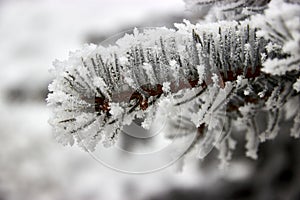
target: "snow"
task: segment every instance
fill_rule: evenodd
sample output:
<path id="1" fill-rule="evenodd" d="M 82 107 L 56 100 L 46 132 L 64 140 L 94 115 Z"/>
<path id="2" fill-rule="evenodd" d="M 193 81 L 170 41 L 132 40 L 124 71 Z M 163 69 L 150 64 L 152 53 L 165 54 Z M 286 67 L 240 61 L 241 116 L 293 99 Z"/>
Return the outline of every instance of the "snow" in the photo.
<path id="1" fill-rule="evenodd" d="M 121 107 L 119 103 L 110 103 L 110 109 L 111 107 L 110 112 L 115 118 L 116 118 L 124 113 L 124 109 Z"/>
<path id="2" fill-rule="evenodd" d="M 163 85 L 162 89 L 164 93 L 166 93 L 170 92 L 170 84 L 172 83 L 168 82 L 164 82 Z"/>
<path id="3" fill-rule="evenodd" d="M 298 81 L 294 83 L 293 88 L 298 92 L 300 92 L 300 77 L 296 80 Z"/>
<path id="4" fill-rule="evenodd" d="M 81 66 L 81 57 L 88 59 L 102 50 L 107 58 L 113 50 L 119 50 L 114 46 L 105 49 L 92 44 L 82 46 L 90 33 L 102 34 L 113 32 L 128 23 L 136 23 L 153 16 L 153 12 L 164 13 L 182 11 L 184 4 L 180 1 L 169 0 L 153 2 L 153 0 L 140 1 L 136 0 L 123 1 L 119 0 L 103 1 L 90 0 L 86 1 L 51 0 L 33 1 L 9 1 L 1 2 L 0 13 L 0 34 L 1 40 L 0 53 L 0 139 L 1 153 L 0 192 L 4 191 L 5 199 L 99 199 L 142 199 L 153 193 L 162 192 L 172 187 L 199 187 L 209 184 L 214 188 L 215 178 L 198 170 L 198 164 L 195 158 L 186 162 L 182 174 L 174 174 L 173 167 L 149 175 L 133 176 L 116 172 L 101 165 L 76 146 L 71 147 L 58 145 L 53 137 L 65 144 L 77 144 L 83 148 L 93 150 L 99 141 L 111 145 L 109 138 L 120 129 L 121 124 L 108 126 L 97 136 L 98 127 L 102 127 L 101 120 L 95 120 L 95 114 L 78 115 L 78 112 L 60 113 L 59 109 L 86 108 L 88 104 L 69 91 L 73 96 L 67 94 L 65 90 L 72 90 L 61 85 L 61 78 L 49 85 L 49 91 L 57 91 L 49 95 L 47 101 L 50 107 L 60 107 L 52 110 L 58 116 L 50 118 L 50 124 L 55 124 L 57 132 L 53 132 L 47 121 L 52 114 L 47 110 L 40 88 L 46 89 L 47 84 L 55 76 L 68 76 L 65 70 L 82 75 L 87 82 L 82 84 L 93 85 L 91 93 L 95 92 L 95 87 L 99 87 L 101 91 L 108 91 L 109 86 L 102 77 L 97 77 Z M 209 125 L 209 137 L 205 137 L 204 144 L 197 149 L 199 157 L 204 158 L 212 148 L 220 135 L 215 131 L 222 126 L 218 120 L 208 123 L 219 114 L 211 111 L 223 100 L 228 88 L 223 90 L 218 87 L 219 76 L 213 74 L 214 87 L 202 96 L 204 103 L 192 101 L 191 106 L 174 107 L 173 96 L 161 98 L 158 104 L 160 116 L 174 118 L 180 113 L 191 117 L 196 126 L 204 122 Z M 221 24 L 230 35 L 228 29 L 238 26 L 237 22 L 223 22 L 206 25 L 193 25 L 186 19 L 184 24 L 177 24 L 178 32 L 166 28 L 150 29 L 143 32 L 136 28 L 133 36 L 128 35 L 116 43 L 122 47 L 119 54 L 135 40 L 146 46 L 153 46 L 153 52 L 157 51 L 162 47 L 153 44 L 161 39 L 176 37 L 178 43 L 191 44 L 190 38 L 193 28 L 201 34 L 206 31 L 214 35 L 215 41 L 219 40 L 218 29 Z M 264 63 L 264 71 L 272 75 L 277 74 L 281 75 L 292 70 L 299 70 L 299 65 L 293 65 L 287 69 L 286 61 L 291 62 L 299 58 L 299 38 L 298 29 L 299 19 L 293 18 L 296 8 L 292 12 L 286 15 L 287 25 L 293 37 L 286 42 L 282 47 L 284 51 L 291 53 L 292 60 L 267 59 Z M 248 129 L 246 136 L 247 157 L 257 158 L 258 134 L 252 129 Z M 148 109 L 146 114 L 140 111 L 124 117 L 123 125 L 130 124 L 135 116 L 147 117 L 141 125 L 145 128 L 151 128 L 155 110 Z M 19 102 L 12 99 L 8 94 L 14 88 L 18 88 L 27 93 L 32 89 L 38 97 L 30 96 L 28 101 L 23 100 Z M 80 129 L 84 124 L 91 123 L 87 129 L 81 131 L 76 135 L 64 134 L 64 125 L 58 121 L 73 117 L 76 123 L 70 121 L 67 130 Z M 231 156 L 230 149 L 234 149 L 235 141 L 227 137 L 228 149 L 222 143 L 220 147 L 220 156 L 223 161 L 229 160 Z M 294 124 L 291 130 L 291 136 L 299 138 L 299 108 L 294 115 Z M 110 113 L 117 118 L 125 111 L 119 103 L 112 103 Z M 158 83 L 154 78 L 152 66 L 148 63 L 143 63 L 143 68 L 147 73 L 151 83 Z M 166 70 L 162 72 L 178 78 L 176 72 L 178 65 L 177 60 L 170 60 L 169 64 L 172 74 Z M 251 104 L 240 108 L 245 121 L 253 114 Z M 205 76 L 205 64 L 201 63 L 196 66 L 201 84 Z M 134 78 L 125 75 L 125 80 L 132 88 L 136 87 Z M 55 68 L 50 69 L 51 74 L 47 72 L 55 58 L 61 60 L 66 58 L 70 49 L 69 60 L 54 61 Z M 170 92 L 170 82 L 164 81 L 162 89 L 166 93 Z M 124 55 L 118 59 L 121 64 L 128 64 L 129 60 Z M 300 88 L 300 77 L 292 87 L 299 92 Z M 268 45 L 268 52 L 272 52 L 281 46 Z M 177 45 L 178 51 L 184 54 L 186 50 L 183 45 Z M 268 31 L 261 31 L 259 36 L 268 38 Z M 260 26 L 264 22 L 252 20 L 251 24 Z M 236 169 L 245 174 L 245 167 L 238 166 Z M 202 105 L 195 113 L 191 113 L 190 109 Z M 281 13 L 268 13 L 272 19 Z M 242 77 L 238 76 L 237 85 L 243 83 Z M 188 89 L 186 93 L 191 94 L 196 91 Z M 251 50 L 252 46 L 246 43 L 247 50 Z M 245 90 L 244 94 L 249 96 L 249 91 Z M 263 97 L 265 92 L 257 94 Z M 284 6 L 284 12 L 289 9 Z M 231 88 L 228 82 L 225 86 Z M 102 141 L 101 133 L 105 137 Z M 88 63 L 89 69 L 92 63 Z M 72 69 L 77 68 L 78 72 Z"/>
<path id="5" fill-rule="evenodd" d="M 62 146 L 55 141 L 52 130 L 48 122 L 51 113 L 46 107 L 44 97 L 39 93 L 41 88 L 46 91 L 52 76 L 48 71 L 55 59 L 61 60 L 67 57 L 70 50 L 80 49 L 89 32 L 114 31 L 125 24 L 132 23 L 146 19 L 152 12 L 167 13 L 171 10 L 176 12 L 184 9 L 181 1 L 168 0 L 160 2 L 130 0 L 125 2 L 116 0 L 102 1 L 67 1 L 50 0 L 32 1 L 27 1 L 1 1 L 0 12 L 0 35 L 1 39 L 0 48 L 1 53 L 0 58 L 0 145 L 2 149 L 0 155 L 0 189 L 1 197 L 10 200 L 53 199 L 72 199 L 76 200 L 89 199 L 108 199 L 113 200 L 142 199 L 153 193 L 163 192 L 174 185 L 194 185 L 199 183 L 199 179 L 194 179 L 195 170 L 175 175 L 171 169 L 144 176 L 133 176 L 116 172 L 101 165 L 86 153 L 77 147 Z M 19 88 L 27 93 L 31 89 L 38 98 L 33 96 L 27 101 L 20 102 L 9 99 L 7 94 L 11 88 Z M 67 98 L 63 92 L 48 97 L 63 101 Z M 55 62 L 55 66 L 61 70 L 56 72 L 61 73 L 64 69 L 64 63 Z M 50 91 L 58 87 L 55 82 L 49 86 Z M 128 192 L 130 188 L 134 188 L 134 193 Z M 98 82 L 102 86 L 100 80 L 95 80 L 96 86 Z"/>

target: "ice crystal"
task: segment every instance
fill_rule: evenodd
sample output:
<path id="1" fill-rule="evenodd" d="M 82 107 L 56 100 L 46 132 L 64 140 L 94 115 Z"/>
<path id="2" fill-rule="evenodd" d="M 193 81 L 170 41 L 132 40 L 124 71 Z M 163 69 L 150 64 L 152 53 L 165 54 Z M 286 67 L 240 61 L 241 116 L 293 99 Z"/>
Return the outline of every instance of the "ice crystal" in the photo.
<path id="1" fill-rule="evenodd" d="M 298 81 L 294 83 L 293 88 L 298 92 L 300 92 L 300 77 L 296 80 Z"/>
<path id="2" fill-rule="evenodd" d="M 106 146 L 113 145 L 124 126 L 130 124 L 135 118 L 144 118 L 143 127 L 149 128 L 157 111 L 174 121 L 183 116 L 187 125 L 197 129 L 197 137 L 192 146 L 198 148 L 198 157 L 203 158 L 215 144 L 220 151 L 220 157 L 224 166 L 230 159 L 235 142 L 231 134 L 232 121 L 239 121 L 246 131 L 246 155 L 255 159 L 260 141 L 274 138 L 278 133 L 280 120 L 286 104 L 292 96 L 299 95 L 299 90 L 300 38 L 299 22 L 300 5 L 289 3 L 294 1 L 197 1 L 186 1 L 199 7 L 204 5 L 210 8 L 207 20 L 201 23 L 192 24 L 187 20 L 180 24 L 175 24 L 176 29 L 156 28 L 140 31 L 136 28 L 132 34 L 127 34 L 109 47 L 86 45 L 83 49 L 70 53 L 68 60 L 54 62 L 55 67 L 52 71 L 56 79 L 49 85 L 48 105 L 53 109 L 53 116 L 50 121 L 54 128 L 55 135 L 61 143 L 73 145 L 74 141 L 91 152 L 100 141 Z M 259 130 L 256 124 L 257 113 L 262 111 L 268 114 L 267 128 L 263 131 Z M 294 125 L 290 132 L 292 136 L 299 137 L 299 110 L 295 117 Z M 171 132 L 166 134 L 170 138 L 175 136 Z M 296 101 L 300 103 L 299 97 Z"/>

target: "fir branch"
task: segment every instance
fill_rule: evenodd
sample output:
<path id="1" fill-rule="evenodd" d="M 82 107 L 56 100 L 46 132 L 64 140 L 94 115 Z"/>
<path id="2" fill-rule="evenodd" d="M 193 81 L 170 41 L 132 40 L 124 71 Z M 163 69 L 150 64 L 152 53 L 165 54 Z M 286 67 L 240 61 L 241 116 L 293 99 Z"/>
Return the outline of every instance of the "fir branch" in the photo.
<path id="1" fill-rule="evenodd" d="M 81 50 L 71 53 L 67 61 L 55 61 L 55 80 L 49 85 L 48 105 L 53 108 L 54 117 L 49 121 L 54 127 L 56 136 L 62 143 L 73 145 L 75 138 L 79 144 L 89 144 L 86 150 L 93 150 L 98 142 L 102 141 L 105 146 L 113 145 L 123 126 L 129 124 L 136 118 L 146 118 L 143 124 L 146 128 L 154 117 L 158 107 L 162 106 L 163 101 L 172 102 L 171 108 L 175 110 L 181 108 L 183 112 L 174 114 L 174 118 L 186 117 L 187 123 L 183 126 L 195 126 L 188 130 L 201 129 L 201 133 L 192 146 L 200 146 L 199 156 L 203 157 L 216 143 L 220 142 L 220 156 L 227 162 L 230 157 L 230 151 L 233 147 L 229 131 L 232 127 L 227 127 L 226 137 L 219 141 L 217 137 L 217 130 L 222 129 L 222 123 L 234 120 L 242 120 L 244 125 L 250 130 L 246 134 L 247 142 L 247 155 L 255 159 L 260 138 L 271 138 L 276 135 L 281 114 L 290 96 L 298 96 L 300 71 L 299 67 L 300 53 L 299 47 L 300 35 L 299 27 L 293 24 L 299 22 L 300 6 L 283 2 L 277 3 L 266 1 L 199 1 L 199 4 L 223 4 L 228 6 L 222 12 L 234 12 L 239 21 L 225 21 L 212 23 L 192 24 L 188 21 L 183 24 L 175 24 L 177 30 L 162 28 L 157 28 L 140 32 L 135 30 L 133 35 L 126 35 L 117 41 L 115 46 L 106 47 L 91 45 L 87 45 Z M 268 111 L 270 114 L 268 127 L 263 134 L 258 131 L 255 121 L 255 112 L 258 110 Z M 299 114 L 297 114 L 291 133 L 293 137 L 298 137 Z M 245 8 L 258 14 L 246 20 L 242 20 Z M 277 11 L 280 5 L 281 11 Z M 171 133 L 169 137 L 174 138 Z M 211 122 L 212 117 L 215 121 Z"/>

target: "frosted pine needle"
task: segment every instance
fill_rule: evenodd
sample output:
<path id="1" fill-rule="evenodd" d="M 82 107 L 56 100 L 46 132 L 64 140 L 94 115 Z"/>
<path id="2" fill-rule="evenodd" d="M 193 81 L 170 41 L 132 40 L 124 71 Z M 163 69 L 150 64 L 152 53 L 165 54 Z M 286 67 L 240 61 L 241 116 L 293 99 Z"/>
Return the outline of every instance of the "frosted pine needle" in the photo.
<path id="1" fill-rule="evenodd" d="M 62 143 L 73 145 L 75 140 L 79 145 L 92 152 L 100 141 L 106 146 L 113 145 L 121 131 L 123 126 L 131 124 L 135 118 L 144 118 L 143 127 L 149 128 L 158 108 L 168 102 L 166 115 L 172 113 L 172 118 L 183 117 L 187 120 L 187 124 L 198 130 L 198 148 L 200 157 L 219 141 L 220 156 L 225 164 L 231 157 L 230 150 L 234 149 L 233 140 L 230 135 L 231 126 L 225 125 L 232 121 L 239 121 L 247 128 L 246 139 L 247 156 L 256 158 L 259 140 L 271 139 L 276 136 L 279 130 L 279 122 L 285 105 L 291 96 L 299 96 L 300 54 L 299 44 L 300 40 L 299 21 L 300 5 L 279 1 L 248 1 L 231 1 L 229 5 L 223 1 L 193 1 L 200 5 L 213 5 L 219 2 L 222 6 L 223 19 L 228 21 L 204 22 L 193 25 L 186 19 L 183 24 L 175 24 L 176 29 L 159 28 L 147 29 L 142 31 L 134 30 L 133 34 L 127 34 L 109 47 L 86 45 L 80 50 L 71 53 L 66 61 L 55 61 L 52 72 L 56 78 L 49 86 L 48 105 L 52 108 L 53 114 L 50 122 L 54 129 L 56 138 Z M 256 113 L 261 111 L 267 112 L 269 117 L 268 125 L 266 130 L 261 131 L 256 128 Z M 298 111 L 291 135 L 298 138 L 299 116 Z M 222 130 L 222 123 L 228 129 L 218 138 L 215 130 Z M 178 105 L 183 111 L 176 112 Z M 167 133 L 168 137 L 172 137 L 172 133 Z M 235 18 L 230 17 L 234 13 Z M 300 101 L 298 97 L 298 106 Z"/>

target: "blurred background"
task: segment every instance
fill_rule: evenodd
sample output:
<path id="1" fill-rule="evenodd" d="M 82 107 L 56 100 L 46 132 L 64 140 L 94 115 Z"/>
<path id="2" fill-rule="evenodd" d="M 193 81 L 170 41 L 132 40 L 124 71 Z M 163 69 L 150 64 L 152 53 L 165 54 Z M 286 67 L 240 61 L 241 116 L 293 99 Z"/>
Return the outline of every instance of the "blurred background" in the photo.
<path id="1" fill-rule="evenodd" d="M 76 147 L 63 147 L 54 140 L 51 133 L 51 128 L 47 123 L 50 113 L 46 106 L 47 87 L 52 79 L 48 71 L 55 59 L 66 59 L 69 52 L 81 48 L 84 43 L 93 43 L 97 44 L 109 37 L 122 31 L 136 27 L 140 28 L 145 27 L 161 26 L 172 27 L 173 22 L 181 22 L 185 17 L 193 22 L 196 17 L 186 9 L 183 0 L 37 0 L 0 0 L 0 159 L 0 200 L 97 200 L 128 200 L 143 199 L 147 200 L 176 199 L 300 199 L 300 160 L 299 155 L 300 145 L 299 140 L 290 139 L 287 132 L 289 125 L 288 121 L 283 123 L 281 133 L 275 140 L 267 142 L 261 145 L 259 151 L 259 159 L 255 161 L 244 157 L 244 142 L 242 138 L 233 157 L 235 158 L 228 169 L 224 171 L 218 169 L 217 152 L 212 151 L 205 160 L 200 162 L 194 158 L 186 158 L 182 166 L 182 159 L 170 167 L 154 173 L 141 175 L 123 174 L 107 168 L 97 162 L 87 153 Z"/>

